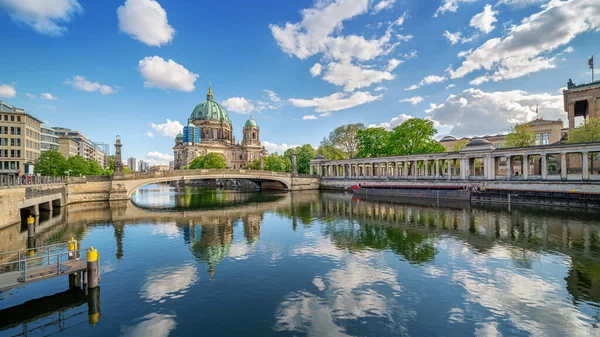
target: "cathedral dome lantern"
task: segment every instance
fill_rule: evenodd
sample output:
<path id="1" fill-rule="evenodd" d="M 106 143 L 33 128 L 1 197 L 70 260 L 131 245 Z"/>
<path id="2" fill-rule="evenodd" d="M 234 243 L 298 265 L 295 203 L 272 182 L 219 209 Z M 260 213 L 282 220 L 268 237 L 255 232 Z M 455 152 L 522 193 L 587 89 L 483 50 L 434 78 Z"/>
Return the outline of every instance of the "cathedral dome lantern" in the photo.
<path id="1" fill-rule="evenodd" d="M 231 124 L 228 114 L 224 107 L 215 101 L 214 102 L 212 91 L 212 87 L 209 87 L 207 98 L 205 101 L 197 105 L 192 112 L 190 118 L 193 121 L 204 120 L 215 121 L 219 121 L 223 123 Z"/>
<path id="2" fill-rule="evenodd" d="M 251 115 L 250 118 L 246 121 L 245 126 L 246 127 L 258 127 L 257 123 L 256 122 L 252 117 Z"/>
<path id="3" fill-rule="evenodd" d="M 256 122 L 250 114 L 250 118 L 247 120 L 243 129 L 243 144 L 246 145 L 256 145 L 256 146 L 260 145 L 260 134 L 258 126 Z"/>

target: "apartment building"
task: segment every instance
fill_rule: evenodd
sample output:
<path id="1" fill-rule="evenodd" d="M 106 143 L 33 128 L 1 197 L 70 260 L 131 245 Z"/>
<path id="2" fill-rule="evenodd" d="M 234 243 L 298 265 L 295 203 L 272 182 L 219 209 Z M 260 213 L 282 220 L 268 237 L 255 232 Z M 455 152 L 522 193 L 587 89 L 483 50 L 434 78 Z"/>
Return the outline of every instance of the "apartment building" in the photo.
<path id="1" fill-rule="evenodd" d="M 67 137 L 77 143 L 77 155 L 79 155 L 86 159 L 92 159 L 98 162 L 102 168 L 106 168 L 106 156 L 102 149 L 79 131 L 61 127 L 53 127 L 53 129 L 60 138 Z M 71 144 L 67 146 L 66 140 L 63 140 L 63 151 L 60 152 L 66 157 L 71 156 L 70 152 L 67 153 L 67 148 L 70 151 Z"/>
<path id="2" fill-rule="evenodd" d="M 5 175 L 14 175 L 33 174 L 34 163 L 39 157 L 41 150 L 40 140 L 41 124 L 40 120 L 25 112 L 23 108 L 19 108 L 0 100 L 0 174 Z"/>

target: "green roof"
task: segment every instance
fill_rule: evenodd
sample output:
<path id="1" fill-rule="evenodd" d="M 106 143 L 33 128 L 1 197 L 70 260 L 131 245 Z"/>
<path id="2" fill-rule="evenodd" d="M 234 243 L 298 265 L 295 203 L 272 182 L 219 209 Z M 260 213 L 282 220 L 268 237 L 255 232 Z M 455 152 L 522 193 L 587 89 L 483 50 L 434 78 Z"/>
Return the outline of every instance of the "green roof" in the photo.
<path id="1" fill-rule="evenodd" d="M 223 122 L 227 123 L 231 123 L 227 112 L 220 104 L 213 100 L 212 92 L 209 88 L 209 93 L 207 96 L 207 100 L 197 105 L 194 109 L 190 117 L 191 120 L 214 120 Z"/>
<path id="2" fill-rule="evenodd" d="M 179 132 L 176 136 L 176 138 L 183 138 L 183 135 L 180 133 Z"/>
<path id="3" fill-rule="evenodd" d="M 245 126 L 248 127 L 257 127 L 257 124 L 255 120 L 251 117 L 246 121 Z"/>

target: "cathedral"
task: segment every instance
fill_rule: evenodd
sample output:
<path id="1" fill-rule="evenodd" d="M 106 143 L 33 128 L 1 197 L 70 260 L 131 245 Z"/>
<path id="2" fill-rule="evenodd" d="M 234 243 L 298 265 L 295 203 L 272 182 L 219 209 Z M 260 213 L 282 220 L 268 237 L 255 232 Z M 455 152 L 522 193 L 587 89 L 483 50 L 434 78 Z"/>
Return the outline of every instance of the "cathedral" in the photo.
<path id="1" fill-rule="evenodd" d="M 174 149 L 174 169 L 180 169 L 190 164 L 195 158 L 211 153 L 218 153 L 224 157 L 227 169 L 236 169 L 243 168 L 250 162 L 257 158 L 268 155 L 268 151 L 260 143 L 260 129 L 252 116 L 247 120 L 243 129 L 243 138 L 241 142 L 236 142 L 231 121 L 226 110 L 213 99 L 212 88 L 209 88 L 206 100 L 195 107 L 183 131 L 176 136 Z"/>

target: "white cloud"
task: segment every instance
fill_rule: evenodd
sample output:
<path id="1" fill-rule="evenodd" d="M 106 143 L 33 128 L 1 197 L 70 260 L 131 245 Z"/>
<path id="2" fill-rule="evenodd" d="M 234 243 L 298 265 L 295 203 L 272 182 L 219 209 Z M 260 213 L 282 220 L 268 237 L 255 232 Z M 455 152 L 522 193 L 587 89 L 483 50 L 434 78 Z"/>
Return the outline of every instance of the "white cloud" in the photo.
<path id="1" fill-rule="evenodd" d="M 329 96 L 321 97 L 316 97 L 310 100 L 304 99 L 289 99 L 290 103 L 296 107 L 306 108 L 311 107 L 315 107 L 315 112 L 329 112 L 343 110 L 374 101 L 380 99 L 383 95 L 372 96 L 371 93 L 358 91 L 351 94 L 345 93 L 335 93 Z"/>
<path id="2" fill-rule="evenodd" d="M 445 102 L 438 105 L 432 104 L 426 111 L 428 118 L 440 124 L 451 128 L 450 133 L 456 137 L 503 133 L 508 131 L 515 124 L 529 121 L 536 118 L 535 109 L 538 104 L 540 115 L 547 119 L 564 119 L 566 116 L 563 110 L 563 95 L 555 95 L 546 93 L 534 94 L 519 90 L 500 92 L 485 92 L 478 89 L 470 88 L 458 94 L 449 95 Z"/>
<path id="3" fill-rule="evenodd" d="M 394 25 L 401 26 L 403 25 L 405 21 L 408 16 L 408 13 L 406 12 L 404 12 L 398 19 L 394 21 Z"/>
<path id="4" fill-rule="evenodd" d="M 126 0 L 124 5 L 118 7 L 117 13 L 120 31 L 126 33 L 132 37 L 150 46 L 160 46 L 171 42 L 175 33 L 175 29 L 169 25 L 166 12 L 158 2 L 154 0 Z"/>
<path id="5" fill-rule="evenodd" d="M 488 34 L 495 28 L 493 24 L 498 21 L 495 16 L 498 12 L 493 10 L 491 5 L 487 4 L 484 8 L 483 12 L 479 13 L 472 17 L 470 21 L 470 26 L 473 27 L 486 34 Z"/>
<path id="6" fill-rule="evenodd" d="M 449 89 L 455 87 L 455 85 L 453 84 L 448 84 L 450 85 L 446 86 L 446 89 Z"/>
<path id="7" fill-rule="evenodd" d="M 96 82 L 92 82 L 86 79 L 85 77 L 77 75 L 78 76 L 74 76 L 72 80 L 67 80 L 63 83 L 70 84 L 74 88 L 81 91 L 92 92 L 98 91 L 102 95 L 107 95 L 117 93 L 117 90 L 113 87 Z"/>
<path id="8" fill-rule="evenodd" d="M 146 135 L 151 138 L 155 137 L 154 136 L 154 133 L 150 131 L 147 131 Z"/>
<path id="9" fill-rule="evenodd" d="M 563 50 L 563 53 L 572 53 L 574 50 L 575 49 L 571 46 L 567 47 L 567 48 Z"/>
<path id="10" fill-rule="evenodd" d="M 529 5 L 538 4 L 548 1 L 546 0 L 501 0 L 497 3 L 499 4 L 503 4 L 520 8 L 528 6 Z"/>
<path id="11" fill-rule="evenodd" d="M 30 94 L 31 93 L 26 93 L 25 95 L 30 98 L 36 98 L 36 95 Z"/>
<path id="12" fill-rule="evenodd" d="M 387 130 L 391 130 L 395 127 L 410 119 L 415 118 L 412 116 L 404 114 L 401 114 L 397 116 L 392 118 L 389 122 L 385 122 L 378 124 L 371 124 L 368 126 L 369 128 L 378 127 L 382 127 L 386 129 Z"/>
<path id="13" fill-rule="evenodd" d="M 77 0 L 55 0 L 51 1 L 29 0 L 0 0 L 0 6 L 6 10 L 13 21 L 26 24 L 39 33 L 54 36 L 59 36 L 63 34 L 67 31 L 66 27 L 59 25 L 68 22 L 77 14 L 84 10 Z"/>
<path id="14" fill-rule="evenodd" d="M 412 85 L 404 90 L 408 90 L 406 91 L 417 89 L 425 85 L 427 85 L 435 83 L 442 83 L 446 81 L 448 79 L 444 76 L 430 75 L 422 79 L 418 84 Z"/>
<path id="15" fill-rule="evenodd" d="M 55 97 L 50 93 L 43 93 L 39 96 L 43 99 L 48 100 L 57 100 L 57 97 Z"/>
<path id="16" fill-rule="evenodd" d="M 452 33 L 446 30 L 442 36 L 446 37 L 450 44 L 450 45 L 454 45 L 458 43 L 462 43 L 463 44 L 471 42 L 475 40 L 478 36 L 477 34 L 473 34 L 472 36 L 468 37 L 463 37 L 461 32 Z"/>
<path id="17" fill-rule="evenodd" d="M 320 63 L 316 63 L 310 68 L 310 72 L 313 78 L 320 75 L 322 71 L 322 66 Z"/>
<path id="18" fill-rule="evenodd" d="M 284 143 L 280 145 L 266 141 L 262 141 L 262 146 L 263 146 L 271 153 L 278 152 L 276 153 L 283 154 L 287 149 L 291 148 L 295 148 L 301 145 L 289 145 L 285 143 Z"/>
<path id="19" fill-rule="evenodd" d="M 247 100 L 243 97 L 232 97 L 221 102 L 222 105 L 227 108 L 228 111 L 232 111 L 238 113 L 244 114 L 248 114 L 255 110 L 255 106 L 251 102 Z"/>
<path id="20" fill-rule="evenodd" d="M 397 66 L 404 62 L 405 61 L 403 61 L 396 59 L 390 59 L 386 68 L 386 71 L 390 72 L 394 70 Z"/>
<path id="21" fill-rule="evenodd" d="M 13 85 L 5 84 L 0 84 L 0 97 L 12 98 L 16 96 L 16 90 Z"/>
<path id="22" fill-rule="evenodd" d="M 444 14 L 446 12 L 456 12 L 459 6 L 459 4 L 464 3 L 471 3 L 476 1 L 478 0 L 442 0 L 442 3 L 433 16 L 437 18 L 440 14 Z"/>
<path id="23" fill-rule="evenodd" d="M 374 7 L 373 12 L 376 13 L 377 13 L 382 10 L 391 8 L 395 2 L 397 0 L 380 0 Z"/>
<path id="24" fill-rule="evenodd" d="M 375 88 L 374 89 L 375 92 L 385 91 L 388 89 L 384 86 L 379 86 Z"/>
<path id="25" fill-rule="evenodd" d="M 419 104 L 420 103 L 424 101 L 424 98 L 420 96 L 415 96 L 408 98 L 399 100 L 399 102 L 404 103 L 409 103 L 413 105 Z"/>
<path id="26" fill-rule="evenodd" d="M 281 100 L 274 91 L 268 90 L 265 89 L 264 92 L 266 92 L 269 97 L 270 100 L 275 103 L 279 103 Z"/>
<path id="27" fill-rule="evenodd" d="M 306 115 L 302 117 L 302 120 L 315 120 L 318 118 L 314 115 Z"/>
<path id="28" fill-rule="evenodd" d="M 385 80 L 391 80 L 395 78 L 395 76 L 389 72 L 370 69 L 366 69 L 362 67 L 354 65 L 348 62 L 336 63 L 338 62 L 333 62 L 328 65 L 327 70 L 323 78 L 325 80 L 330 83 L 340 86 L 344 85 L 344 90 L 348 92 L 361 88 L 368 87 L 375 83 L 379 83 Z"/>
<path id="29" fill-rule="evenodd" d="M 519 77 L 542 70 L 555 67 L 555 58 L 547 55 L 551 52 L 573 40 L 576 36 L 585 32 L 597 30 L 600 28 L 600 8 L 596 0 L 560 1 L 552 0 L 541 11 L 523 19 L 521 23 L 508 28 L 506 34 L 502 37 L 490 39 L 466 57 L 461 66 L 451 73 L 452 78 L 460 78 L 477 70 L 484 69 L 491 72 L 483 76 L 490 80 L 497 81 Z"/>
<path id="30" fill-rule="evenodd" d="M 151 123 L 150 125 L 155 131 L 164 136 L 171 137 L 173 138 L 179 133 L 183 130 L 183 125 L 177 121 L 171 121 L 170 119 L 166 119 L 166 123 L 160 124 Z"/>
<path id="31" fill-rule="evenodd" d="M 171 162 L 174 158 L 172 155 L 164 153 L 153 151 L 155 152 L 148 152 L 145 157 L 150 166 L 161 165 L 168 165 L 170 160 Z"/>
<path id="32" fill-rule="evenodd" d="M 153 56 L 151 57 L 146 57 L 139 61 L 138 67 L 141 74 L 145 81 L 143 86 L 151 88 L 155 87 L 160 89 L 167 90 L 172 89 L 187 92 L 192 92 L 195 88 L 194 84 L 199 75 L 191 72 L 183 66 L 170 59 L 166 61 L 162 58 L 158 56 Z"/>
<path id="33" fill-rule="evenodd" d="M 473 51 L 473 49 L 468 49 L 470 50 L 461 51 L 456 55 L 460 58 L 464 58 L 471 54 Z"/>

